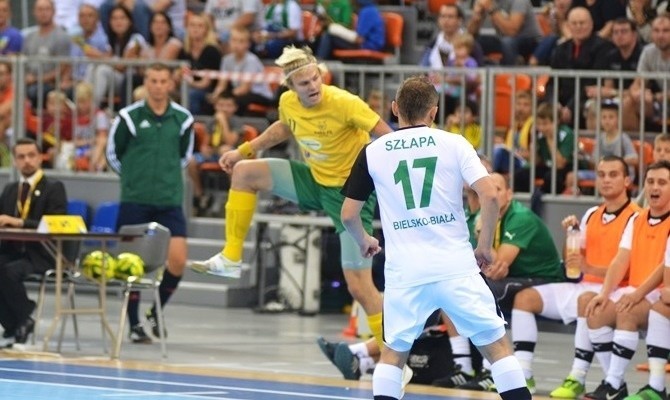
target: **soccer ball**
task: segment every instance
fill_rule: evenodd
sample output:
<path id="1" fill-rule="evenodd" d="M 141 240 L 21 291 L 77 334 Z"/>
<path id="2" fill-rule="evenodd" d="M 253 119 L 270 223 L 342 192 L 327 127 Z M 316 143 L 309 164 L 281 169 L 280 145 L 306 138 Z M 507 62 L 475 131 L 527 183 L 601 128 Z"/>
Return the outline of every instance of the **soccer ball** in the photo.
<path id="1" fill-rule="evenodd" d="M 133 276 L 138 278 L 142 278 L 144 274 L 144 263 L 141 257 L 133 253 L 125 252 L 118 255 L 116 264 L 115 273 L 115 278 L 122 280 L 127 280 L 128 277 Z"/>
<path id="2" fill-rule="evenodd" d="M 101 279 L 103 267 L 103 258 L 106 266 L 105 275 L 106 280 L 114 279 L 114 273 L 117 263 L 115 258 L 108 253 L 97 250 L 86 255 L 81 262 L 81 269 L 84 276 L 97 280 Z"/>

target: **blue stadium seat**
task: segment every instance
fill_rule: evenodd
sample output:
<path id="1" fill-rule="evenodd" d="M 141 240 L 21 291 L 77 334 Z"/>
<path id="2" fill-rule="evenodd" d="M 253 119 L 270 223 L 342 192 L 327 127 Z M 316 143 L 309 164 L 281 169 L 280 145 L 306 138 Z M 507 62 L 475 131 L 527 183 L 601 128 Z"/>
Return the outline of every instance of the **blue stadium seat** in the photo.
<path id="1" fill-rule="evenodd" d="M 81 216 L 85 223 L 88 229 L 89 224 L 89 220 L 90 208 L 86 201 L 80 200 L 69 200 L 67 204 L 67 215 L 77 215 Z"/>
<path id="2" fill-rule="evenodd" d="M 91 226 L 91 232 L 116 232 L 116 226 L 119 209 L 119 202 L 103 202 L 96 209 Z"/>

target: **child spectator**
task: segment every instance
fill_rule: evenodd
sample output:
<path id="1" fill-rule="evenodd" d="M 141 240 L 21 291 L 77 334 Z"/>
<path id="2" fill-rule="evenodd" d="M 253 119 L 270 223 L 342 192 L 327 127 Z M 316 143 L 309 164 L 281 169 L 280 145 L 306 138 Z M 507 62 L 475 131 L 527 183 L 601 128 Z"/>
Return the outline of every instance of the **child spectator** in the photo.
<path id="1" fill-rule="evenodd" d="M 43 165 L 48 168 L 54 166 L 56 152 L 60 150 L 60 144 L 63 142 L 68 142 L 72 140 L 72 108 L 64 92 L 53 90 L 47 93 L 46 103 L 46 107 L 40 121 L 40 115 L 35 115 L 27 107 L 26 112 L 26 128 L 29 136 L 37 140 L 41 132 L 41 146 L 43 153 L 47 155 Z M 70 154 L 63 158 L 69 159 Z"/>
<path id="2" fill-rule="evenodd" d="M 479 149 L 482 143 L 482 134 L 481 127 L 477 121 L 478 117 L 478 106 L 476 102 L 470 101 L 466 101 L 464 106 L 460 105 L 457 105 L 454 113 L 447 117 L 446 127 L 448 132 L 459 134 L 465 137 L 466 139 L 476 150 Z"/>
<path id="3" fill-rule="evenodd" d="M 249 31 L 243 28 L 233 28 L 231 32 L 229 45 L 232 52 L 223 57 L 220 68 L 220 72 L 229 74 L 236 73 L 240 75 L 245 75 L 262 74 L 264 71 L 264 66 L 258 57 L 249 51 L 251 44 L 250 35 Z M 237 115 L 245 115 L 249 104 L 254 103 L 265 105 L 271 105 L 273 102 L 273 94 L 267 82 L 235 81 L 228 78 L 220 78 L 211 96 L 213 102 L 217 100 L 220 94 L 226 91 L 231 91 L 237 105 Z"/>
<path id="4" fill-rule="evenodd" d="M 75 160 L 74 164 L 75 170 L 82 171 L 103 171 L 106 167 L 105 149 L 110 125 L 110 121 L 105 112 L 97 108 L 93 100 L 93 87 L 87 83 L 78 83 L 75 88 L 76 121 L 74 128 L 73 140 L 75 149 Z"/>
<path id="5" fill-rule="evenodd" d="M 437 91 L 445 95 L 445 105 L 447 114 L 452 113 L 456 106 L 460 101 L 460 96 L 467 96 L 468 100 L 477 101 L 476 91 L 479 84 L 479 74 L 475 72 L 465 74 L 457 72 L 438 72 L 431 75 L 431 79 L 434 83 Z M 440 56 L 443 58 L 442 63 L 444 70 L 448 71 L 450 67 L 463 68 L 477 68 L 478 64 L 476 60 L 470 56 L 474 46 L 475 41 L 473 36 L 467 33 L 460 33 L 452 39 L 453 52 L 446 54 L 440 51 Z"/>
<path id="6" fill-rule="evenodd" d="M 375 112 L 380 116 L 382 120 L 386 121 L 389 126 L 393 125 L 389 119 L 390 113 L 390 101 L 385 101 L 382 91 L 378 89 L 371 89 L 367 95 L 366 102 L 370 107 Z"/>
<path id="7" fill-rule="evenodd" d="M 206 162 L 218 162 L 220 156 L 227 151 L 236 148 L 241 143 L 242 133 L 242 124 L 240 119 L 235 114 L 237 106 L 235 102 L 235 97 L 228 92 L 224 92 L 218 96 L 214 104 L 215 111 L 213 125 L 206 131 L 211 132 L 195 151 L 191 161 L 188 165 L 188 173 L 193 185 L 193 189 L 194 197 L 193 202 L 198 214 L 201 215 L 210 205 L 211 199 L 204 195 L 200 172 L 200 165 Z"/>
<path id="8" fill-rule="evenodd" d="M 526 91 L 521 91 L 516 94 L 515 103 L 515 126 L 510 128 L 506 134 L 504 143 L 497 143 L 494 149 L 493 158 L 494 171 L 506 175 L 509 171 L 510 157 L 514 158 L 514 166 L 515 170 L 521 168 L 527 164 L 530 156 L 530 143 L 533 125 L 532 106 L 532 97 L 530 93 Z"/>
<path id="9" fill-rule="evenodd" d="M 548 103 L 542 103 L 537 108 L 535 125 L 537 130 L 535 168 L 535 178 L 542 178 L 543 182 L 541 189 L 543 193 L 551 193 L 552 171 L 552 166 L 556 167 L 556 194 L 564 191 L 565 177 L 573 168 L 574 134 L 571 128 L 564 124 L 559 124 L 554 118 L 554 107 Z M 514 187 L 515 191 L 530 192 L 530 168 L 526 167 L 515 171 Z"/>

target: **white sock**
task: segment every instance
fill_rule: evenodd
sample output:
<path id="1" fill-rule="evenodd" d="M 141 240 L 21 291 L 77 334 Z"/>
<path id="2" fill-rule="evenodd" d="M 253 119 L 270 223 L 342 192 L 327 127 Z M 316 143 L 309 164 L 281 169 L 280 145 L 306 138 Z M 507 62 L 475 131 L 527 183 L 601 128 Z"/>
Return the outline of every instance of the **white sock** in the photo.
<path id="1" fill-rule="evenodd" d="M 532 378 L 532 365 L 534 354 L 534 349 L 537 341 L 538 333 L 536 319 L 533 313 L 517 309 L 513 309 L 511 315 L 512 338 L 515 348 L 515 355 L 524 373 L 526 379 Z"/>
<path id="2" fill-rule="evenodd" d="M 365 342 L 360 342 L 358 343 L 351 344 L 350 343 L 349 348 L 352 353 L 360 358 L 367 357 L 369 357 L 369 353 Z"/>
<path id="3" fill-rule="evenodd" d="M 663 391 L 665 387 L 665 368 L 670 350 L 670 319 L 655 311 L 651 310 L 649 314 L 649 322 L 646 339 L 650 374 L 649 375 L 649 385 L 653 388 L 659 391 Z"/>
<path id="4" fill-rule="evenodd" d="M 584 358 L 576 357 L 573 359 L 573 363 L 570 375 L 582 384 L 585 384 L 586 375 L 590 367 L 594 352 L 589 336 L 588 326 L 585 317 L 579 317 L 577 318 L 574 342 L 575 350 L 584 353 L 591 353 L 589 354 L 581 354 Z"/>
<path id="5" fill-rule="evenodd" d="M 611 358 L 611 347 L 614 334 L 614 329 L 608 326 L 604 326 L 596 329 L 588 329 L 589 338 L 595 351 L 595 355 L 599 362 L 605 374 L 608 372 Z M 604 346 L 604 350 L 599 351 L 598 346 Z"/>
<path id="6" fill-rule="evenodd" d="M 496 390 L 500 393 L 519 388 L 526 387 L 526 381 L 518 361 L 514 356 L 507 356 L 497 361 L 491 365 L 491 374 L 496 386 Z"/>
<path id="7" fill-rule="evenodd" d="M 373 376 L 373 396 L 387 396 L 394 399 L 399 399 L 402 390 L 401 386 L 402 382 L 402 369 L 392 365 L 388 364 L 379 363 L 375 369 Z"/>
<path id="8" fill-rule="evenodd" d="M 620 388 L 623 383 L 626 368 L 633 356 L 639 341 L 639 334 L 636 330 L 635 332 L 616 329 L 614 332 L 613 346 L 620 351 L 613 349 L 610 364 L 606 378 L 606 381 L 610 383 L 615 388 Z"/>
<path id="9" fill-rule="evenodd" d="M 472 375 L 474 372 L 472 365 L 472 360 L 470 352 L 470 347 L 469 340 L 465 337 L 461 336 L 449 337 L 454 363 L 460 365 L 462 372 Z"/>
<path id="10" fill-rule="evenodd" d="M 375 368 L 376 363 L 374 359 L 373 358 L 368 356 L 369 357 L 359 357 L 359 367 L 362 373 L 365 374 L 369 373 L 371 371 Z"/>

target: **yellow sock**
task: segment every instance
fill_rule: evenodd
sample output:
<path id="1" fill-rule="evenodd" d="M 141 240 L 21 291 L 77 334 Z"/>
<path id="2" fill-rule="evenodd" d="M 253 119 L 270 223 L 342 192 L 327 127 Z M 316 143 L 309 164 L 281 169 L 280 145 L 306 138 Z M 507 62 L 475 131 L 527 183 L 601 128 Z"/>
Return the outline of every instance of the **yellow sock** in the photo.
<path id="1" fill-rule="evenodd" d="M 382 313 L 378 313 L 376 314 L 367 316 L 367 321 L 371 332 L 374 337 L 379 345 L 380 349 L 384 346 L 383 342 L 382 323 Z"/>
<path id="2" fill-rule="evenodd" d="M 232 261 L 238 261 L 242 259 L 243 245 L 246 236 L 250 227 L 252 218 L 256 208 L 257 196 L 255 193 L 244 192 L 231 189 L 229 195 L 225 208 L 226 212 L 225 221 L 226 242 L 222 252 L 225 257 Z"/>

